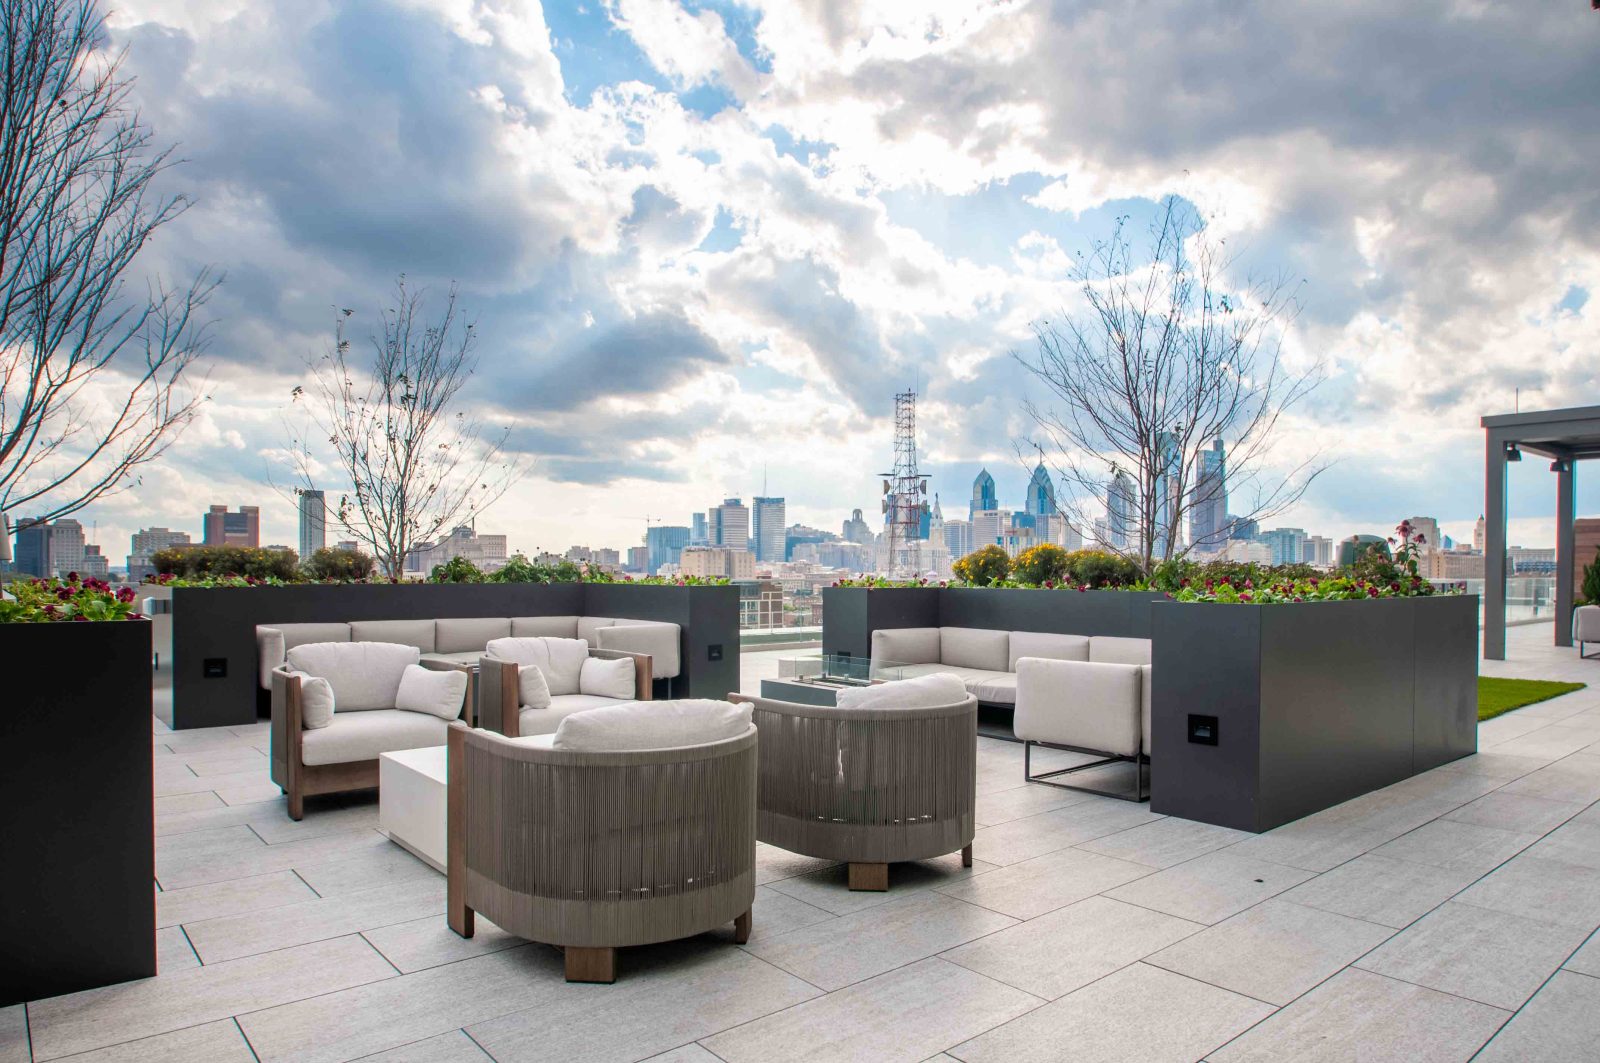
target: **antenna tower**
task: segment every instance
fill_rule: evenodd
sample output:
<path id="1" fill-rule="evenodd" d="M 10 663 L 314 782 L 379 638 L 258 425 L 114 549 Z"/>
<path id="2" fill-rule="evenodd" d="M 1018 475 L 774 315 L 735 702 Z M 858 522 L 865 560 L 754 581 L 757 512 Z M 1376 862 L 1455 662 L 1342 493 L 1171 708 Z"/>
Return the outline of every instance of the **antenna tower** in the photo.
<path id="1" fill-rule="evenodd" d="M 927 491 L 929 476 L 919 473 L 915 433 L 916 417 L 916 392 L 909 390 L 895 395 L 895 464 L 892 472 L 882 474 L 884 495 L 882 506 L 888 543 L 887 566 L 890 575 L 919 575 L 922 571 L 923 516 L 928 512 Z"/>

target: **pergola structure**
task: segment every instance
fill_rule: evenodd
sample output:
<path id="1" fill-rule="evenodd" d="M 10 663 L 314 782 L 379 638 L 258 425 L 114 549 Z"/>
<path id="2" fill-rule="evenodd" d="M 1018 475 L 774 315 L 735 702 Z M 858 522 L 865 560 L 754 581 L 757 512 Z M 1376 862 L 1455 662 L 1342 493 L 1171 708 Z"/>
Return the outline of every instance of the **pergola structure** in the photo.
<path id="1" fill-rule="evenodd" d="M 1504 660 L 1507 563 L 1507 462 L 1521 460 L 1524 452 L 1550 459 L 1550 470 L 1556 474 L 1556 603 L 1554 641 L 1557 646 L 1571 646 L 1574 579 L 1575 468 L 1577 461 L 1600 457 L 1600 405 L 1482 417 L 1481 422 L 1486 434 L 1484 619 L 1483 624 L 1483 654 L 1486 659 Z"/>

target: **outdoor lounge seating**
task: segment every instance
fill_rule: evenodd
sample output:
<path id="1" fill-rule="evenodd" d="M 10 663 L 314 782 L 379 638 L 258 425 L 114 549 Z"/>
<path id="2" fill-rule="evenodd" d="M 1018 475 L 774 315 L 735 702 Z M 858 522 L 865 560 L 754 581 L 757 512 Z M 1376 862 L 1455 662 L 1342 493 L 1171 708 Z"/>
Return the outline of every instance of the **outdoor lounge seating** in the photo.
<path id="1" fill-rule="evenodd" d="M 1132 763 L 1136 783 L 1131 800 L 1147 800 L 1146 767 L 1150 758 L 1151 710 L 1151 665 L 1025 657 L 1017 661 L 1017 696 L 1013 725 L 1014 735 L 1024 742 L 1024 773 L 1026 780 L 1119 798 L 1122 794 L 1050 781 L 1058 777 L 1119 762 Z M 1032 749 L 1035 744 L 1076 752 L 1099 754 L 1100 759 L 1035 775 L 1031 769 Z"/>
<path id="2" fill-rule="evenodd" d="M 761 841 L 796 853 L 849 863 L 849 887 L 853 890 L 887 890 L 889 863 L 926 859 L 961 851 L 964 865 L 971 866 L 975 811 L 977 698 L 967 693 L 959 679 L 948 675 L 929 675 L 913 679 L 840 690 L 837 706 L 802 705 L 739 694 L 733 700 L 750 703 L 761 743 L 757 835 Z"/>
<path id="3" fill-rule="evenodd" d="M 942 672 L 955 675 L 981 703 L 1009 708 L 1017 704 L 1017 662 L 1024 657 L 1149 665 L 1151 654 L 1149 639 L 951 627 L 919 627 L 915 628 L 883 628 L 872 631 L 871 659 L 875 675 L 881 667 L 890 667 L 903 678 Z"/>
<path id="4" fill-rule="evenodd" d="M 302 644 L 289 650 L 286 662 L 271 673 L 270 778 L 286 793 L 289 818 L 300 821 L 306 796 L 377 787 L 380 753 L 444 744 L 448 724 L 466 711 L 470 677 L 464 666 L 438 661 L 422 662 L 415 646 L 376 642 Z"/>
<path id="5" fill-rule="evenodd" d="M 1600 643 L 1600 605 L 1586 605 L 1578 607 L 1574 610 L 1572 640 L 1578 647 L 1580 658 L 1586 658 L 1590 656 L 1584 653 L 1585 643 Z"/>
<path id="6" fill-rule="evenodd" d="M 567 981 L 610 982 L 615 979 L 615 949 L 689 937 L 733 922 L 736 942 L 748 941 L 755 890 L 757 736 L 747 708 L 722 702 L 692 701 L 613 706 L 568 716 L 553 734 L 519 740 L 453 723 L 448 734 L 448 924 L 457 934 L 471 938 L 478 911 L 507 933 L 564 948 Z"/>
<path id="7" fill-rule="evenodd" d="M 553 733 L 565 717 L 581 711 L 626 702 L 648 702 L 652 691 L 651 656 L 593 647 L 578 639 L 539 636 L 498 638 L 488 642 L 486 653 L 479 658 L 478 725 L 514 738 Z"/>

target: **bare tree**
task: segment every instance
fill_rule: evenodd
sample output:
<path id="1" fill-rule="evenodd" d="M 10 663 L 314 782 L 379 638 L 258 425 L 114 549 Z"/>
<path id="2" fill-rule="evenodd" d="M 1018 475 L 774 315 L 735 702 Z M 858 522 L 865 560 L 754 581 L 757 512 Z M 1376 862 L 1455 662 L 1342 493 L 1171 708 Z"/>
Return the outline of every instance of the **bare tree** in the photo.
<path id="1" fill-rule="evenodd" d="M 1282 278 L 1228 283 L 1233 265 L 1221 241 L 1210 239 L 1198 214 L 1171 197 L 1151 227 L 1149 245 L 1135 246 L 1121 221 L 1109 239 L 1081 258 L 1074 276 L 1086 308 L 1081 313 L 1036 326 L 1038 353 L 1016 357 L 1053 395 L 1058 404 L 1025 404 L 1041 435 L 1057 456 L 1058 474 L 1067 489 L 1066 514 L 1100 546 L 1129 556 L 1147 572 L 1163 561 L 1223 546 L 1232 521 L 1263 520 L 1294 504 L 1324 466 L 1315 455 L 1289 462 L 1270 450 L 1281 418 L 1324 377 L 1320 359 L 1295 367 L 1283 356 L 1283 335 L 1298 310 L 1292 286 Z M 1122 528 L 1113 513 L 1101 527 L 1093 518 L 1119 470 L 1127 474 L 1117 485 L 1130 511 Z M 1227 440 L 1226 477 L 1213 465 L 1216 440 Z M 1207 518 L 1192 537 L 1184 536 L 1185 520 L 1202 514 Z"/>
<path id="2" fill-rule="evenodd" d="M 314 376 L 311 417 L 334 452 L 340 476 L 352 486 L 331 509 L 330 518 L 351 536 L 369 546 L 385 576 L 399 578 L 407 553 L 444 531 L 470 519 L 500 496 L 521 473 L 521 466 L 502 454 L 509 429 L 485 437 L 481 421 L 451 408 L 475 367 L 476 327 L 461 316 L 454 287 L 448 292 L 442 312 L 431 323 L 424 318 L 424 292 L 408 289 L 403 276 L 397 282 L 396 304 L 382 314 L 382 336 L 372 335 L 373 358 L 370 372 L 352 366 L 345 330 L 352 310 L 339 310 L 333 351 L 311 366 Z M 307 440 L 293 440 L 299 477 L 307 488 L 316 485 L 317 454 Z M 296 402 L 306 391 L 297 386 Z"/>
<path id="3" fill-rule="evenodd" d="M 0 511 L 28 507 L 33 515 L 22 526 L 74 512 L 135 479 L 140 467 L 158 457 L 192 418 L 199 399 L 183 386 L 185 374 L 205 344 L 205 329 L 196 316 L 215 285 L 204 272 L 185 290 L 156 287 L 136 298 L 124 291 L 125 276 L 154 231 L 186 209 L 187 199 L 155 194 L 151 184 L 172 163 L 170 149 L 159 149 L 129 103 L 131 80 L 121 75 L 122 57 L 103 50 L 103 22 L 93 0 L 7 0 L 0 7 L 4 41 L 0 64 Z"/>

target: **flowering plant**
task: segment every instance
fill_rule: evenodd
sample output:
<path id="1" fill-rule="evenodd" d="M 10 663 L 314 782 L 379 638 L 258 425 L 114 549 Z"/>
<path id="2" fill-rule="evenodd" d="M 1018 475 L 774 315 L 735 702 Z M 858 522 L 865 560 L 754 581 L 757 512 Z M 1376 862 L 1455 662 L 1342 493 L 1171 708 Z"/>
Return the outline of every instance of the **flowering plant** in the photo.
<path id="1" fill-rule="evenodd" d="M 106 621 L 143 619 L 134 609 L 136 591 L 130 585 L 113 590 L 109 584 L 96 578 L 82 579 L 73 571 L 64 580 L 48 579 L 17 580 L 7 585 L 11 600 L 0 599 L 0 623 L 33 623 L 63 621 Z"/>

